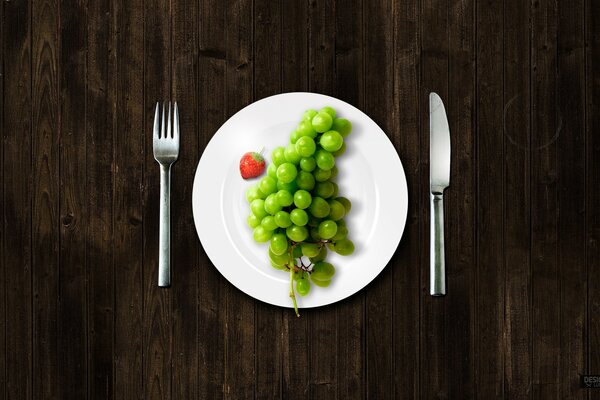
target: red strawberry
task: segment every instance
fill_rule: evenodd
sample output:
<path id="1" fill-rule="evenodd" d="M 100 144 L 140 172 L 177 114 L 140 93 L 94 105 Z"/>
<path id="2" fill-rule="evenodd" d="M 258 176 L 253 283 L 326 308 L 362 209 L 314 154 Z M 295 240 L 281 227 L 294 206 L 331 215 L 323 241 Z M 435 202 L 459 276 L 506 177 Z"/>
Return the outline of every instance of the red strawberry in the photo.
<path id="1" fill-rule="evenodd" d="M 265 167 L 265 161 L 263 157 L 260 153 L 254 152 L 246 152 L 242 157 L 240 161 L 240 173 L 244 179 L 254 178 L 259 176 L 264 173 Z"/>

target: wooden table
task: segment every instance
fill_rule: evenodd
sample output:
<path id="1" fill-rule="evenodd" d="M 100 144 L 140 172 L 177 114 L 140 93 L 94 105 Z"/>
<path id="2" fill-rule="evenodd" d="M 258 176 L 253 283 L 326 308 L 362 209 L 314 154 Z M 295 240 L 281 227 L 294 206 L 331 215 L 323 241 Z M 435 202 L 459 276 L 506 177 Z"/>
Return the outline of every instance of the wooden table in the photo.
<path id="1" fill-rule="evenodd" d="M 2 203 L 0 305 L 0 399 L 269 399 L 445 399 L 596 398 L 600 391 L 579 389 L 579 374 L 600 372 L 600 1 L 351 0 L 288 1 L 252 0 L 144 1 L 140 0 L 96 1 L 5 0 L 1 5 L 2 127 L 1 175 Z M 191 210 L 191 188 L 197 162 L 211 136 L 230 115 L 259 98 L 287 91 L 311 91 L 334 95 L 363 109 L 389 134 L 404 164 L 410 195 L 409 215 L 402 242 L 389 266 L 369 287 L 344 302 L 321 309 L 303 311 L 300 320 L 289 311 L 256 302 L 226 282 L 209 261 L 196 236 Z M 428 92 L 437 91 L 446 102 L 453 141 L 451 185 L 446 197 L 448 296 L 434 299 L 428 295 Z M 157 288 L 158 167 L 152 156 L 151 127 L 156 100 L 178 99 L 181 111 L 182 152 L 173 172 L 173 287 L 167 291 Z"/>

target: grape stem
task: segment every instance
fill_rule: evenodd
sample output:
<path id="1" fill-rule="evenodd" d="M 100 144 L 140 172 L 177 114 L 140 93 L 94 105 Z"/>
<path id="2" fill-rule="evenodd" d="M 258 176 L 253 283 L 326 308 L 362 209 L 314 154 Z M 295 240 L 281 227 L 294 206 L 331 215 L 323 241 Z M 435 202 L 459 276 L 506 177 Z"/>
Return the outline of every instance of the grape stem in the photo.
<path id="1" fill-rule="evenodd" d="M 295 295 L 294 286 L 295 262 L 293 256 L 294 245 L 290 249 L 289 253 L 290 265 L 289 263 L 290 269 L 290 292 L 289 296 L 291 297 L 294 307 L 295 313 L 297 317 L 301 317 L 300 316 Z"/>

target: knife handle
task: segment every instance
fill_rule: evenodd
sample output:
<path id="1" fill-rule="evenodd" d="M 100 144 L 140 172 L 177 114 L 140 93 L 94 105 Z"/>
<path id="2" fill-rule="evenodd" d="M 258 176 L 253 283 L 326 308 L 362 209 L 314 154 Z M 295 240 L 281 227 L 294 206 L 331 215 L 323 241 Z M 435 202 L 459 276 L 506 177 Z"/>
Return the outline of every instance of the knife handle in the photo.
<path id="1" fill-rule="evenodd" d="M 431 296 L 444 296 L 446 292 L 445 263 L 444 238 L 444 212 L 443 193 L 430 193 L 430 206 L 431 210 L 430 223 L 430 292 Z"/>

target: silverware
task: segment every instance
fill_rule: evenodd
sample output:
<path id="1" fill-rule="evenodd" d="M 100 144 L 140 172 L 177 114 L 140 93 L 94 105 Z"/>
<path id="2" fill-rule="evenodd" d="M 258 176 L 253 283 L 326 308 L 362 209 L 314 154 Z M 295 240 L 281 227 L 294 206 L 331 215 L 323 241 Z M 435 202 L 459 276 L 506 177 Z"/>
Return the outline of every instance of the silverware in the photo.
<path id="1" fill-rule="evenodd" d="M 451 147 L 449 126 L 443 102 L 437 94 L 432 92 L 429 96 L 430 116 L 430 208 L 431 212 L 430 221 L 430 295 L 435 296 L 442 296 L 446 294 L 444 237 L 444 216 L 443 193 L 450 183 L 450 163 Z"/>
<path id="2" fill-rule="evenodd" d="M 153 135 L 153 147 L 154 157 L 160 166 L 160 208 L 159 231 L 159 250 L 158 287 L 170 287 L 171 282 L 170 279 L 170 173 L 172 164 L 178 159 L 180 143 L 179 120 L 177 103 L 174 104 L 173 119 L 171 113 L 171 101 L 168 104 L 168 114 L 166 130 L 165 129 L 165 104 L 163 104 L 162 115 L 161 118 L 159 103 L 157 103 L 155 113 Z"/>

